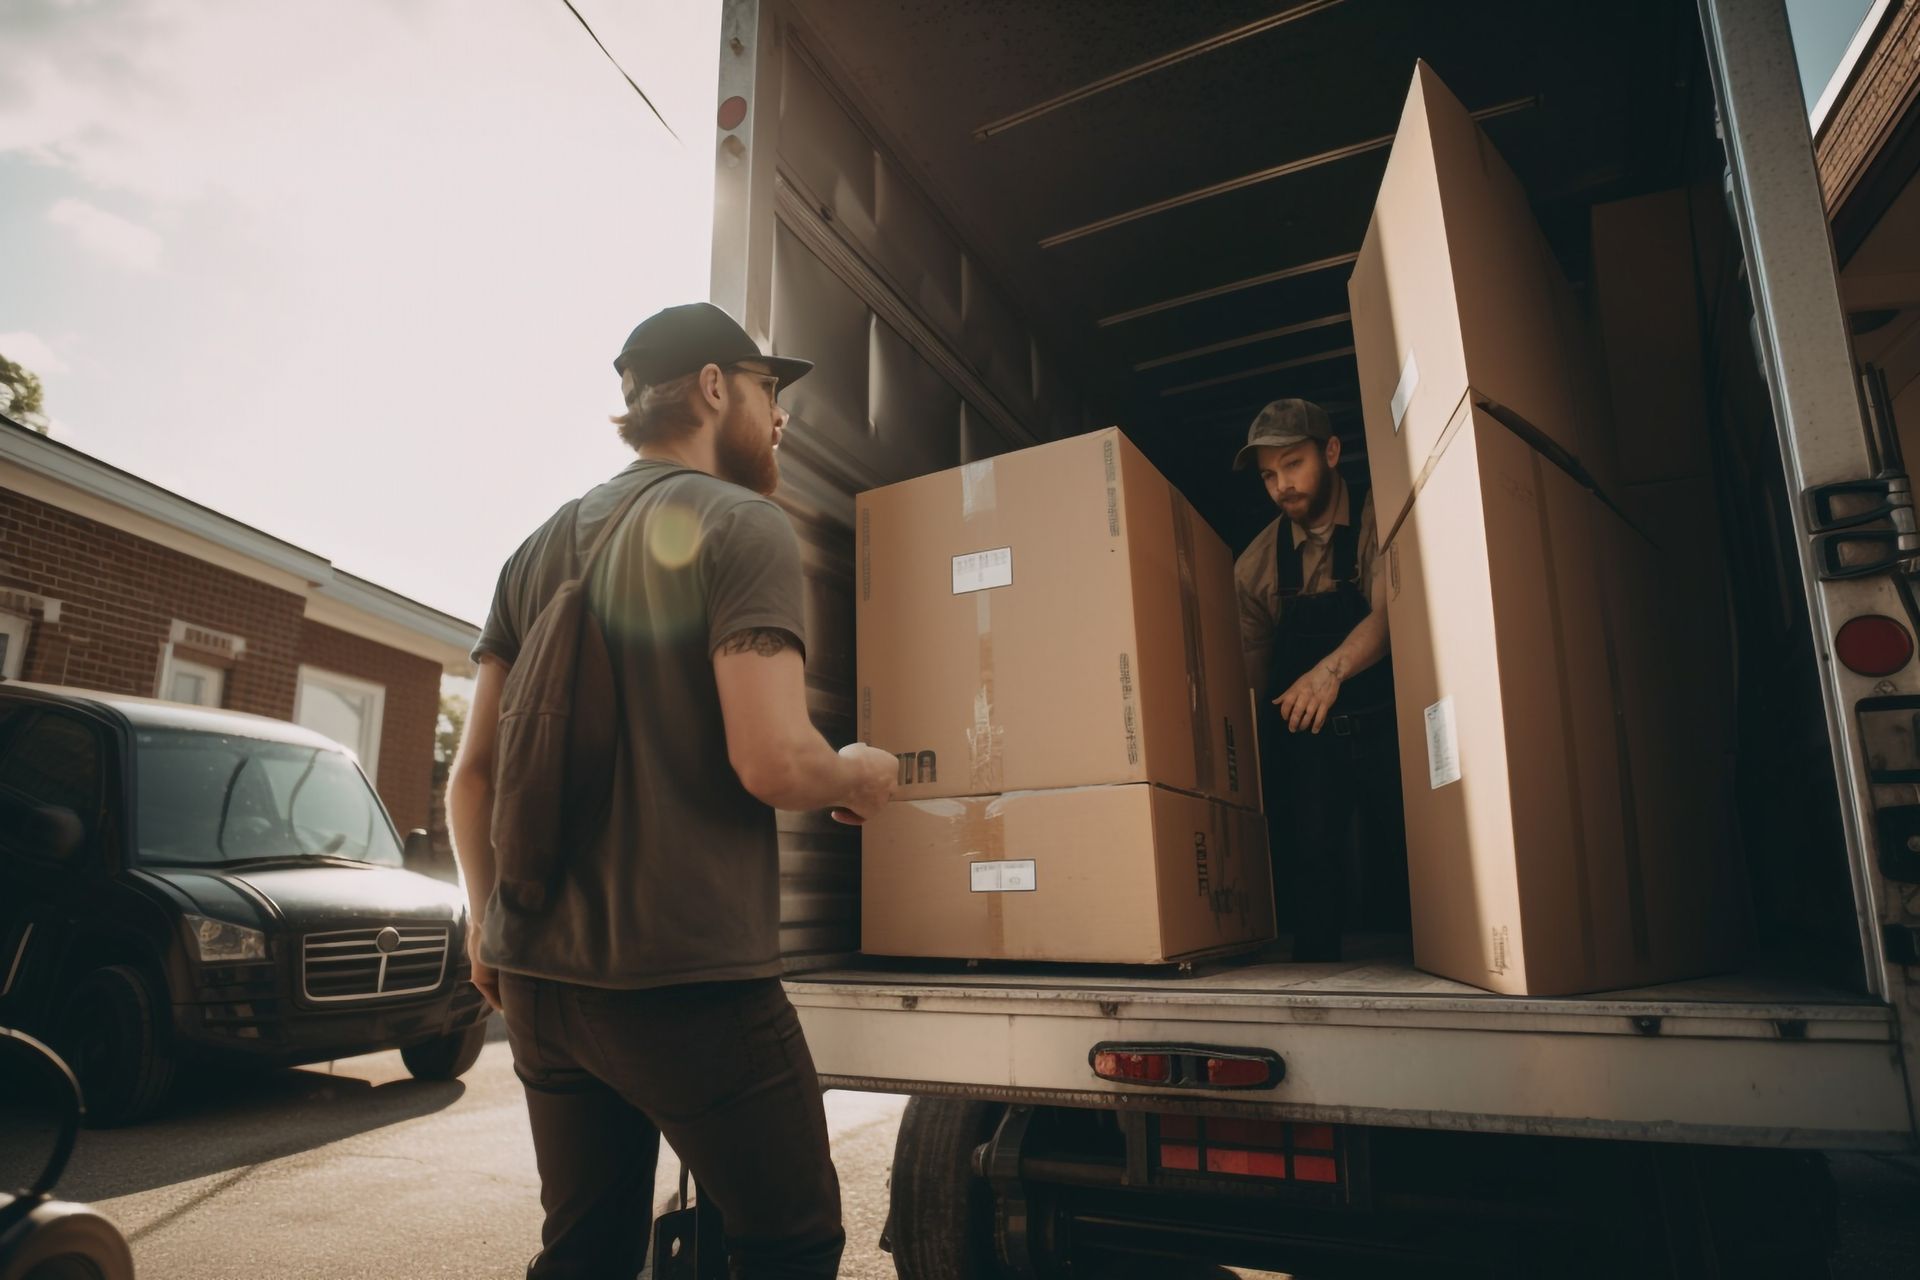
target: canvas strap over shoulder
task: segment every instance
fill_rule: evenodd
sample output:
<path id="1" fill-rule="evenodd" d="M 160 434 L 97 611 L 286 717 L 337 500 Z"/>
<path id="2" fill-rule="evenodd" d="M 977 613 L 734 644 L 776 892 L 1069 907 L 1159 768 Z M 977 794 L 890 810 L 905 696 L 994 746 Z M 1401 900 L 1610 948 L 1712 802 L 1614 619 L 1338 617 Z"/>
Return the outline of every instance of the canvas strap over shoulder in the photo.
<path id="1" fill-rule="evenodd" d="M 639 497 L 656 483 L 685 469 L 675 467 L 636 484 L 604 522 L 576 573 L 558 586 L 529 629 L 504 685 L 496 737 L 492 837 L 500 904 L 523 915 L 544 911 L 551 903 L 562 871 L 573 852 L 599 838 L 609 807 L 613 766 L 622 726 L 612 659 L 602 627 L 587 608 L 587 583 L 606 547 L 625 523 Z"/>

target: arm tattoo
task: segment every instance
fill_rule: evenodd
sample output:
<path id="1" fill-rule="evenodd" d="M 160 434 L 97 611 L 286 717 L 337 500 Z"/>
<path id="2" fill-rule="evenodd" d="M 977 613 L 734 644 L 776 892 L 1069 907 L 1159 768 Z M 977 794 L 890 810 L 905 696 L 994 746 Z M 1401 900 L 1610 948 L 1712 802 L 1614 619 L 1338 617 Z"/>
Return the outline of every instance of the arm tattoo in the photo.
<path id="1" fill-rule="evenodd" d="M 736 632 L 722 641 L 716 652 L 723 654 L 741 654 L 751 652 L 763 657 L 773 656 L 797 643 L 791 633 L 783 629 L 768 627 L 758 627 Z"/>

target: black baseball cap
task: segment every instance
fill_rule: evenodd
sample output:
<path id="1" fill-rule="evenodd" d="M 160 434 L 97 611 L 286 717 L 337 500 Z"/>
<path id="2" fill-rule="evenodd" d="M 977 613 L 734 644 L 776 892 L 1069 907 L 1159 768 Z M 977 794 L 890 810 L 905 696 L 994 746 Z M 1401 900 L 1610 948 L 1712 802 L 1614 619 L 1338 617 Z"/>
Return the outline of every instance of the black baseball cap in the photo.
<path id="1" fill-rule="evenodd" d="M 652 315 L 633 329 L 613 364 L 618 373 L 631 373 L 641 385 L 655 384 L 696 372 L 709 363 L 725 367 L 749 360 L 765 363 L 778 379 L 782 389 L 813 369 L 811 361 L 764 355 L 746 331 L 721 308 L 705 302 L 668 307 Z"/>

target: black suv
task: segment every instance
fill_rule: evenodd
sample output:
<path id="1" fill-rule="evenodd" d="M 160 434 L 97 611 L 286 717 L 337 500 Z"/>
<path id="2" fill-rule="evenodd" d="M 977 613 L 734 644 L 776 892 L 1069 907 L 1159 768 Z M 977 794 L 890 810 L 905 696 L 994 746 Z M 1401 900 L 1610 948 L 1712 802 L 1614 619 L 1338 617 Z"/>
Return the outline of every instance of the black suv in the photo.
<path id="1" fill-rule="evenodd" d="M 486 1006 L 468 978 L 465 895 L 458 887 L 406 868 L 426 856 L 424 831 L 402 840 L 354 757 L 331 740 L 289 722 L 71 688 L 0 682 L 0 1023 L 42 1033 L 70 1060 L 85 1089 L 90 1123 L 126 1123 L 158 1108 L 179 1063 L 210 1058 L 286 1067 L 397 1047 L 417 1078 L 451 1079 L 471 1067 L 484 1042 Z"/>

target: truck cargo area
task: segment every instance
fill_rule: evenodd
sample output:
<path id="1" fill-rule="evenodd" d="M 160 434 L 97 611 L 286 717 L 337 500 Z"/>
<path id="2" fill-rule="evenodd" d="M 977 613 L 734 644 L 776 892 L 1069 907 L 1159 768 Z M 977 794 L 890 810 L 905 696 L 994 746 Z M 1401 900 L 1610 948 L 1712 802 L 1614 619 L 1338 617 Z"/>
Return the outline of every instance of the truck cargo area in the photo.
<path id="1" fill-rule="evenodd" d="M 778 165 L 751 179 L 776 210 L 769 283 L 729 281 L 728 235 L 756 245 L 722 145 L 714 281 L 771 315 L 775 347 L 820 361 L 821 373 L 795 387 L 785 466 L 825 624 L 809 660 L 817 720 L 837 740 L 853 736 L 851 492 L 1118 422 L 1237 551 L 1275 514 L 1253 480 L 1228 468 L 1252 416 L 1271 398 L 1300 395 L 1328 408 L 1355 474 L 1367 466 L 1346 289 L 1416 57 L 1434 65 L 1517 172 L 1566 277 L 1581 291 L 1593 284 L 1592 207 L 1658 192 L 1679 193 L 1691 270 L 1687 324 L 1700 346 L 1737 689 L 1737 755 L 1729 789 L 1700 798 L 1737 827 L 1751 893 L 1725 909 L 1751 915 L 1757 949 L 1739 971 L 1644 989 L 1553 999 L 1497 996 L 1419 971 L 1405 937 L 1362 935 L 1341 964 L 1288 964 L 1287 939 L 1258 953 L 1175 968 L 1107 969 L 895 961 L 857 955 L 857 847 L 824 821 L 784 815 L 785 931 L 793 996 L 830 1085 L 1111 1107 L 1147 1104 L 1091 1078 L 1086 1057 L 1097 1040 L 1181 1041 L 1273 1049 L 1291 1064 L 1286 1097 L 1207 1102 L 1345 1122 L 1677 1140 L 1898 1147 L 1909 1131 L 1894 1015 L 1873 996 L 1863 957 L 1872 931 L 1858 905 L 1789 504 L 1767 386 L 1751 340 L 1751 307 L 1695 5 L 1677 0 L 1540 5 L 1521 0 L 1441 7 L 1415 1 L 1126 7 L 992 3 L 939 8 L 769 2 L 729 5 L 729 23 L 778 49 L 756 48 L 763 82 L 776 62 L 780 95 L 755 102 Z"/>

